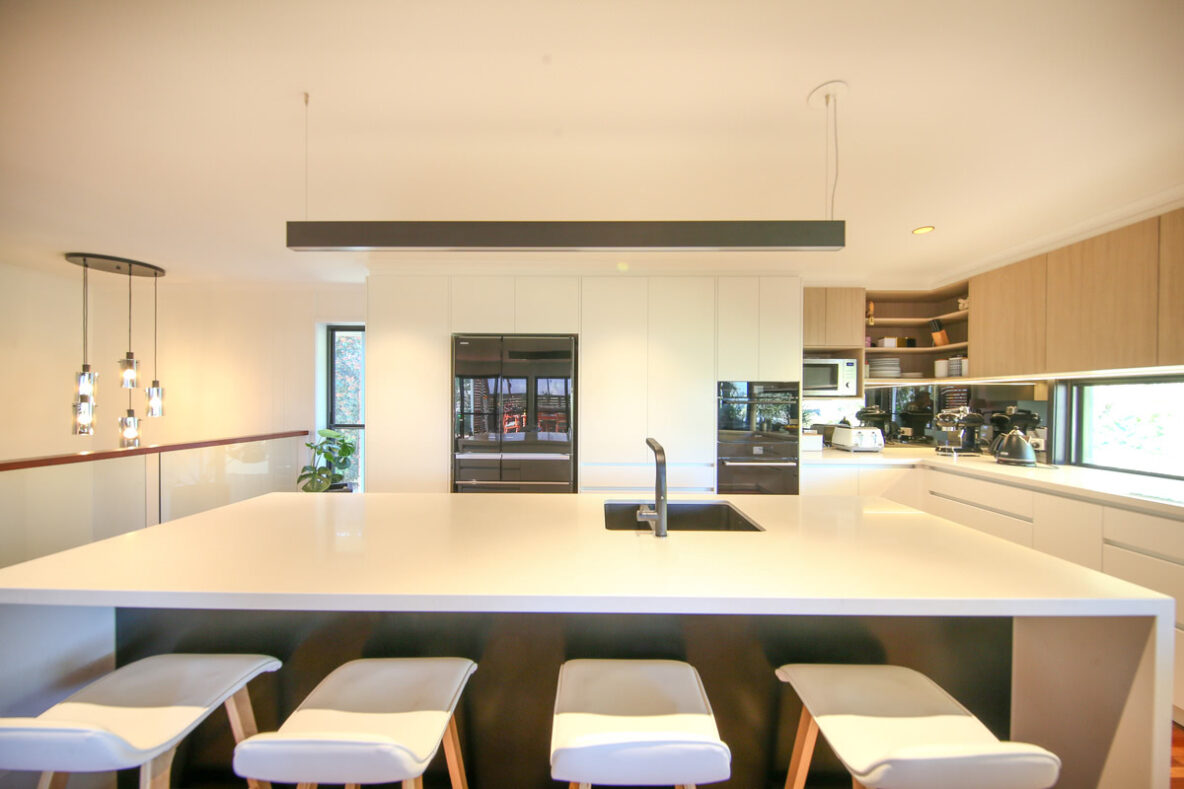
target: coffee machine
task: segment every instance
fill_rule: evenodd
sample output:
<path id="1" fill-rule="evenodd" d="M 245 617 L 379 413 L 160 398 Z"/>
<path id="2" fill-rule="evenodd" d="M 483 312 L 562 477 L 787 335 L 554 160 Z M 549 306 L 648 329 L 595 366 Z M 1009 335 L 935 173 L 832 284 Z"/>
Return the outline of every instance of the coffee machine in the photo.
<path id="1" fill-rule="evenodd" d="M 890 414 L 877 405 L 871 405 L 859 410 L 855 415 L 862 425 L 878 428 L 882 435 L 884 441 L 888 441 L 890 437 Z"/>
<path id="2" fill-rule="evenodd" d="M 946 444 L 935 448 L 939 454 L 952 455 L 982 455 L 978 445 L 978 431 L 986 422 L 980 413 L 970 411 L 966 406 L 941 411 L 935 419 L 936 425 L 946 432 L 948 440 Z"/>
<path id="3" fill-rule="evenodd" d="M 899 413 L 901 424 L 898 439 L 901 443 L 931 443 L 933 439 L 924 432 L 933 418 L 933 412 L 931 408 L 910 403 Z"/>

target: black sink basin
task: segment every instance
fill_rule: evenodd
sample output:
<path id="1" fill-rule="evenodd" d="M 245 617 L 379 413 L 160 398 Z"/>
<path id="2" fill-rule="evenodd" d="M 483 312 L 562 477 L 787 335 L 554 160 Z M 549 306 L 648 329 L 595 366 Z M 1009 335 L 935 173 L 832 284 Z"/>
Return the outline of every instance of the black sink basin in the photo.
<path id="1" fill-rule="evenodd" d="M 763 531 L 763 529 L 726 501 L 676 501 L 667 503 L 668 531 Z M 652 531 L 650 523 L 637 521 L 636 516 L 641 502 L 605 501 L 605 525 L 607 530 Z"/>

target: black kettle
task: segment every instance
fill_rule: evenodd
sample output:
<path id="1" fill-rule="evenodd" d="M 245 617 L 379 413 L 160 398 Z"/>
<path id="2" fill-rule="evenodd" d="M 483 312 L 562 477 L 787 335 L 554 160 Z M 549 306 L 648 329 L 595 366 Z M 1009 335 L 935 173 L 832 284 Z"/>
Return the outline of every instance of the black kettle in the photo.
<path id="1" fill-rule="evenodd" d="M 1036 459 L 1035 452 L 1021 431 L 1014 428 L 1006 434 L 997 446 L 995 454 L 997 463 L 1008 465 L 1032 467 L 1036 466 Z"/>

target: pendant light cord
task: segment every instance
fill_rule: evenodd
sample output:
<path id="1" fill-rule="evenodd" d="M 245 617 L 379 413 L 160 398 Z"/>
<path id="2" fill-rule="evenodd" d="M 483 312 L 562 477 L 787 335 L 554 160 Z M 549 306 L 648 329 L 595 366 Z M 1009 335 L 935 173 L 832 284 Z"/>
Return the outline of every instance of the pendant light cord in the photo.
<path id="1" fill-rule="evenodd" d="M 154 287 L 154 312 L 153 317 L 154 335 L 153 376 L 154 380 L 159 380 L 157 367 L 158 349 L 158 295 L 157 284 L 159 277 L 154 275 L 153 279 Z"/>
<path id="2" fill-rule="evenodd" d="M 837 115 L 838 95 L 832 96 L 834 104 L 833 115 L 834 172 L 830 197 L 830 214 L 829 219 L 833 220 L 834 216 L 834 212 L 835 194 L 837 190 L 837 184 L 839 176 L 839 151 L 837 121 Z"/>
<path id="3" fill-rule="evenodd" d="M 131 350 L 132 344 L 132 268 L 129 264 L 128 271 L 128 349 Z"/>
<path id="4" fill-rule="evenodd" d="M 305 220 L 307 221 L 309 217 L 309 106 L 310 94 L 304 91 L 303 96 L 305 111 L 305 142 L 305 159 L 304 164 L 305 174 Z"/>
<path id="5" fill-rule="evenodd" d="M 85 366 L 88 362 L 88 337 L 87 333 L 88 321 L 88 266 L 83 265 L 83 286 L 82 290 L 83 300 L 82 316 L 83 328 L 82 334 L 83 340 L 83 365 Z"/>

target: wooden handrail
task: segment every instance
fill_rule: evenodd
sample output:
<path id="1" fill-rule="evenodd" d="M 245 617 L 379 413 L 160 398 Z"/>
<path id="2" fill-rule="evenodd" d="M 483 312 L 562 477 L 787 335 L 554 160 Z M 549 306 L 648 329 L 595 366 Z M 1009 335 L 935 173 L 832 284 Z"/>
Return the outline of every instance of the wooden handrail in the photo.
<path id="1" fill-rule="evenodd" d="M 140 455 L 156 454 L 191 449 L 309 435 L 309 430 L 297 430 L 248 436 L 164 445 L 153 445 L 135 448 L 119 449 L 46 456 L 5 461 L 0 461 L 0 472 L 5 471 L 94 461 Z"/>

